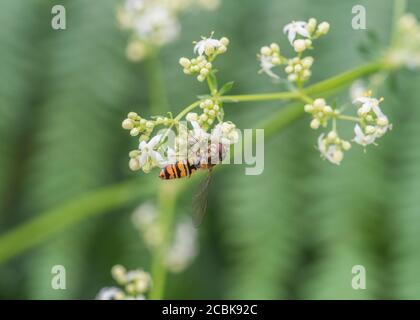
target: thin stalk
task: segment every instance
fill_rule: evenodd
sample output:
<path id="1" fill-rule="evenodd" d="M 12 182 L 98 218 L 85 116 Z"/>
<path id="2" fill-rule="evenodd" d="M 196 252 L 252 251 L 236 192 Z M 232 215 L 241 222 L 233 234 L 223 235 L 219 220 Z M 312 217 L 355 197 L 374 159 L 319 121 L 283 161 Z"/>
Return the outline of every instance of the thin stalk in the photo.
<path id="1" fill-rule="evenodd" d="M 40 214 L 0 236 L 0 263 L 4 262 L 26 250 L 38 245 L 50 238 L 58 234 L 63 230 L 93 216 L 102 214 L 137 201 L 148 199 L 154 195 L 156 182 L 154 180 L 146 178 L 147 184 L 137 178 L 131 180 L 104 187 L 68 202 L 60 205 L 52 209 Z M 141 186 L 141 184 L 149 186 L 146 188 Z"/>
<path id="2" fill-rule="evenodd" d="M 163 183 L 159 188 L 159 195 L 158 199 L 159 207 L 159 222 L 160 231 L 162 234 L 162 242 L 154 253 L 152 261 L 151 270 L 153 285 L 150 297 L 151 299 L 158 300 L 163 299 L 167 273 L 166 262 L 166 257 L 167 249 L 170 243 L 171 239 L 173 222 L 175 214 L 175 209 L 177 197 L 177 185 L 173 184 L 173 181 L 168 183 Z"/>
<path id="3" fill-rule="evenodd" d="M 390 45 L 391 47 L 395 47 L 398 41 L 398 24 L 401 17 L 405 13 L 407 5 L 407 1 L 405 0 L 394 0 L 393 17 L 393 23 L 391 33 L 391 38 Z"/>
<path id="4" fill-rule="evenodd" d="M 336 118 L 336 119 L 345 120 L 357 122 L 360 122 L 360 119 L 356 117 L 344 115 L 338 115 Z"/>
<path id="5" fill-rule="evenodd" d="M 219 99 L 220 101 L 229 103 L 246 102 L 266 101 L 275 100 L 288 100 L 292 99 L 297 98 L 299 94 L 296 92 L 278 92 L 274 93 L 259 94 L 237 95 L 231 95 L 221 96 Z"/>
<path id="6" fill-rule="evenodd" d="M 153 285 L 152 290 L 150 295 L 151 299 L 163 299 L 166 280 L 166 266 L 165 262 L 166 256 L 166 251 L 170 241 L 172 233 L 172 223 L 175 214 L 176 198 L 176 193 L 174 188 L 169 188 L 170 184 L 159 184 L 157 187 L 159 196 L 157 200 L 158 208 L 158 227 L 162 235 L 162 241 L 157 248 L 152 251 L 152 259 L 151 272 Z M 163 114 L 167 109 L 164 80 L 162 74 L 158 51 L 156 48 L 148 58 L 147 62 L 149 90 L 150 103 L 150 110 L 152 114 Z M 181 119 L 179 114 L 174 120 L 170 128 Z M 169 134 L 169 128 L 165 134 Z"/>

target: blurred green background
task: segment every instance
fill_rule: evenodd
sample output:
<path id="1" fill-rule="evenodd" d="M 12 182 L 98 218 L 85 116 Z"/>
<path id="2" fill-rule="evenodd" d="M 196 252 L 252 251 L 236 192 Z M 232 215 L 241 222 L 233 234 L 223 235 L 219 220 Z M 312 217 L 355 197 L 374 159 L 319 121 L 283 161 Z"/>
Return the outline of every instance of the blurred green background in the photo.
<path id="1" fill-rule="evenodd" d="M 260 176 L 244 176 L 244 167 L 234 166 L 215 175 L 210 192 L 210 208 L 203 225 L 199 230 L 200 253 L 190 268 L 181 274 L 169 275 L 165 297 L 181 299 L 223 298 L 280 299 L 338 299 L 420 298 L 420 125 L 420 74 L 401 70 L 383 85 L 380 94 L 386 97 L 383 107 L 395 128 L 365 154 L 356 146 L 347 154 L 341 166 L 337 167 L 321 160 L 315 148 L 317 133 L 309 128 L 309 117 L 303 118 L 273 137 L 265 146 L 265 172 Z M 115 17 L 117 0 L 0 0 L 0 234 L 43 212 L 102 186 L 138 176 L 138 189 L 147 189 L 143 174 L 129 172 L 127 153 L 137 145 L 121 128 L 121 120 L 132 110 L 148 116 L 146 69 L 143 63 L 129 63 L 124 55 L 128 36 L 118 28 Z M 391 27 L 393 2 L 389 0 L 282 0 L 223 0 L 217 12 L 193 11 L 182 15 L 182 36 L 162 50 L 161 59 L 168 100 L 173 112 L 178 111 L 206 91 L 205 87 L 183 74 L 177 62 L 180 56 L 191 56 L 191 41 L 214 30 L 217 35 L 231 38 L 229 52 L 217 61 L 221 82 L 235 80 L 234 94 L 276 91 L 279 87 L 264 76 L 257 76 L 258 66 L 255 55 L 261 46 L 275 41 L 288 46 L 281 27 L 292 20 L 303 20 L 313 17 L 331 22 L 331 30 L 328 36 L 316 43 L 312 83 L 364 63 L 369 59 L 361 48 L 374 35 L 386 47 Z M 131 268 L 150 268 L 150 256 L 130 220 L 130 215 L 140 201 L 88 219 L 49 238 L 42 244 L 0 265 L 0 299 L 59 299 L 94 298 L 100 288 L 114 284 L 110 274 L 111 267 L 118 262 Z M 252 128 L 256 120 L 263 119 L 279 108 L 280 102 L 227 105 L 226 116 L 241 128 Z M 55 31 L 50 27 L 52 4 L 64 4 L 67 11 L 67 31 Z M 57 264 L 65 265 L 67 273 L 67 290 L 51 290 L 51 267 Z M 362 3 L 367 9 L 367 30 L 353 30 L 351 7 Z M 364 265 L 367 273 L 367 290 L 353 290 L 351 268 L 355 265 Z M 420 15 L 420 1 L 409 1 L 409 11 Z M 177 214 L 190 214 L 186 205 L 178 207 Z M 191 195 L 186 192 L 180 200 L 186 202 Z M 341 97 L 348 100 L 348 90 Z"/>

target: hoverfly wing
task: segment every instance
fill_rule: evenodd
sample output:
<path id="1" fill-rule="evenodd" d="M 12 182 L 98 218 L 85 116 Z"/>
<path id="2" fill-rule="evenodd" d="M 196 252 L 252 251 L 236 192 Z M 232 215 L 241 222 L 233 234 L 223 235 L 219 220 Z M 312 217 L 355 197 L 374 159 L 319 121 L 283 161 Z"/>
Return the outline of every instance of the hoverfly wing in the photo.
<path id="1" fill-rule="evenodd" d="M 210 168 L 208 175 L 205 178 L 201 183 L 197 192 L 194 196 L 192 206 L 193 212 L 192 218 L 194 226 L 197 228 L 201 225 L 207 210 L 208 202 L 208 193 L 209 187 L 212 177 L 212 172 Z"/>

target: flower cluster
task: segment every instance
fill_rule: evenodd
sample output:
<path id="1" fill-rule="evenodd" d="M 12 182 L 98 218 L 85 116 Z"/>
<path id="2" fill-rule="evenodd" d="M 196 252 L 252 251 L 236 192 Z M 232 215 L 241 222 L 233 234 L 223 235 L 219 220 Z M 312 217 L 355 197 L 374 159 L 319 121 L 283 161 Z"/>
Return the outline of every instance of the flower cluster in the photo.
<path id="1" fill-rule="evenodd" d="M 260 49 L 260 53 L 257 56 L 261 64 L 261 69 L 259 73 L 264 72 L 268 75 L 273 78 L 280 78 L 271 69 L 284 63 L 288 61 L 281 55 L 280 51 L 280 47 L 277 43 L 273 43 L 269 46 L 264 46 Z"/>
<path id="2" fill-rule="evenodd" d="M 318 148 L 322 157 L 334 164 L 339 165 L 344 156 L 344 152 L 351 148 L 350 142 L 342 139 L 338 136 L 337 129 L 337 120 L 347 120 L 356 122 L 354 129 L 355 136 L 353 139 L 354 142 L 364 147 L 375 143 L 376 139 L 381 137 L 392 127 L 387 117 L 381 110 L 379 105 L 383 98 L 377 99 L 371 97 L 371 91 L 362 96 L 357 98 L 353 102 L 357 107 L 357 117 L 342 115 L 340 111 L 327 105 L 325 100 L 320 98 L 313 101 L 313 103 L 305 105 L 305 111 L 312 114 L 313 118 L 310 125 L 312 129 L 317 129 L 321 126 L 326 127 L 331 119 L 333 123 L 333 129 L 327 135 L 321 134 L 318 139 Z"/>
<path id="3" fill-rule="evenodd" d="M 212 70 L 212 63 L 208 61 L 205 57 L 206 56 L 200 56 L 198 57 L 190 60 L 184 57 L 180 59 L 179 63 L 184 69 L 183 68 L 184 73 L 189 75 L 192 74 L 197 76 L 197 80 L 201 82 L 205 81 L 207 77 L 210 73 Z"/>
<path id="4" fill-rule="evenodd" d="M 193 107 L 201 110 L 201 113 L 193 112 L 185 112 L 185 118 L 179 116 L 174 118 L 166 116 L 155 116 L 150 119 L 144 118 L 134 112 L 130 112 L 122 122 L 123 129 L 129 131 L 131 136 L 135 137 L 139 136 L 139 147 L 129 153 L 129 168 L 134 171 L 142 170 L 147 174 L 155 167 L 161 168 L 174 163 L 178 160 L 189 160 L 196 164 L 207 164 L 209 159 L 220 161 L 220 151 L 224 154 L 227 150 L 226 146 L 236 143 L 240 139 L 235 124 L 229 121 L 224 121 L 224 113 L 220 95 L 231 87 L 232 83 L 228 83 L 219 90 L 215 81 L 209 80 L 210 95 L 197 102 Z M 184 68 L 185 73 L 197 74 L 199 82 L 211 75 L 215 80 L 211 62 L 220 54 L 225 52 L 229 42 L 228 38 L 213 39 L 213 33 L 210 38 L 204 38 L 195 44 L 194 51 L 198 56 L 190 60 L 186 58 L 181 58 L 180 63 Z M 174 133 L 173 128 L 175 132 L 175 138 L 170 141 L 169 136 Z M 221 144 L 224 150 L 219 149 Z M 162 129 L 157 132 L 157 128 Z"/>
<path id="5" fill-rule="evenodd" d="M 139 269 L 130 271 L 128 271 L 121 265 L 115 265 L 111 271 L 112 276 L 117 283 L 121 287 L 106 287 L 100 290 L 96 297 L 97 300 L 145 300 L 145 294 L 151 289 L 152 283 L 149 273 Z"/>
<path id="6" fill-rule="evenodd" d="M 183 271 L 191 264 L 198 253 L 198 249 L 197 245 L 198 241 L 197 236 L 197 231 L 190 220 L 184 219 L 186 220 L 181 220 L 176 224 L 173 238 L 171 244 L 167 245 L 165 249 L 165 262 L 168 269 L 169 270 L 175 273 Z M 156 207 L 151 203 L 146 203 L 139 206 L 132 215 L 132 220 L 134 225 L 139 232 L 149 249 L 154 250 L 160 247 L 163 243 L 162 230 L 157 220 L 158 216 Z"/>
<path id="7" fill-rule="evenodd" d="M 217 56 L 226 52 L 229 44 L 229 38 L 223 37 L 220 39 L 213 39 L 213 32 L 209 38 L 203 37 L 200 41 L 196 42 L 194 49 L 194 53 L 199 56 L 191 59 L 184 57 L 180 58 L 179 62 L 182 67 L 185 74 L 191 74 L 196 76 L 198 81 L 203 82 L 211 74 L 212 70 L 212 63 Z"/>
<path id="8" fill-rule="evenodd" d="M 132 36 L 127 47 L 127 55 L 130 60 L 135 61 L 139 61 L 146 57 L 151 46 L 162 46 L 172 41 L 178 36 L 180 29 L 180 24 L 177 17 L 183 12 L 194 6 L 198 6 L 208 10 L 212 10 L 217 8 L 219 4 L 219 0 L 125 0 L 123 4 L 118 10 L 117 17 L 122 28 L 132 31 Z"/>
<path id="9" fill-rule="evenodd" d="M 396 66 L 403 65 L 411 69 L 415 69 L 420 67 L 420 26 L 416 18 L 413 14 L 406 14 L 400 18 L 398 25 L 397 31 L 395 35 L 395 42 L 388 55 L 388 60 L 391 64 Z"/>
<path id="10" fill-rule="evenodd" d="M 312 129 L 317 129 L 321 126 L 326 127 L 329 120 L 338 112 L 335 110 L 333 110 L 331 106 L 327 105 L 325 99 L 319 98 L 314 100 L 311 104 L 306 104 L 304 107 L 305 112 L 310 113 L 313 117 L 312 121 L 311 121 L 310 125 Z"/>
<path id="11" fill-rule="evenodd" d="M 311 69 L 314 59 L 309 56 L 302 59 L 298 57 L 296 57 L 287 61 L 287 66 L 285 67 L 285 71 L 288 75 L 287 79 L 291 82 L 295 82 L 299 80 L 303 82 L 308 81 L 312 73 Z"/>
<path id="12" fill-rule="evenodd" d="M 383 98 L 379 99 L 369 97 L 371 93 L 368 93 L 368 95 L 356 99 L 354 103 L 360 106 L 357 113 L 360 119 L 360 125 L 357 123 L 354 129 L 355 133 L 354 141 L 362 146 L 366 146 L 375 142 L 375 140 L 383 136 L 392 126 L 389 122 L 388 118 L 380 109 L 379 105 Z"/>
<path id="13" fill-rule="evenodd" d="M 311 18 L 307 21 L 294 21 L 286 25 L 283 30 L 297 55 L 290 59 L 282 55 L 279 45 L 275 43 L 261 48 L 260 52 L 257 56 L 261 66 L 260 72 L 264 72 L 270 77 L 278 79 L 279 77 L 272 69 L 278 66 L 285 65 L 284 70 L 287 75 L 287 82 L 298 85 L 293 88 L 305 102 L 304 111 L 312 116 L 310 127 L 315 130 L 328 127 L 331 122 L 333 127 L 329 132 L 321 134 L 318 139 L 318 148 L 322 157 L 334 164 L 339 165 L 344 157 L 344 152 L 351 148 L 351 142 L 340 138 L 337 132 L 337 120 L 356 121 L 354 129 L 355 133 L 354 142 L 365 147 L 386 133 L 391 127 L 387 118 L 379 108 L 379 104 L 382 100 L 371 98 L 370 93 L 361 97 L 359 89 L 353 103 L 359 106 L 357 117 L 342 115 L 342 111 L 328 104 L 324 98 L 320 97 L 313 99 L 304 93 L 303 84 L 311 78 L 311 68 L 314 62 L 314 58 L 310 56 L 303 57 L 303 52 L 312 48 L 313 41 L 328 33 L 331 25 L 327 22 L 318 23 L 316 19 Z M 406 18 L 406 22 L 412 29 L 415 22 L 412 18 Z"/>
<path id="14" fill-rule="evenodd" d="M 297 55 L 296 57 L 288 59 L 281 54 L 279 45 L 274 43 L 269 46 L 262 47 L 257 57 L 260 62 L 261 70 L 259 71 L 264 73 L 273 78 L 279 78 L 279 76 L 272 71 L 275 66 L 286 65 L 285 70 L 289 82 L 295 82 L 299 85 L 308 80 L 312 74 L 310 69 L 313 63 L 313 58 L 309 56 L 304 58 L 302 57 L 302 53 L 308 49 L 312 49 L 313 40 L 317 39 L 329 32 L 329 26 L 328 22 L 317 23 L 316 19 L 312 18 L 307 22 L 305 21 L 294 21 L 286 25 L 283 29 L 284 33 L 287 34 L 290 43 Z"/>
<path id="15" fill-rule="evenodd" d="M 344 156 L 343 150 L 344 151 L 350 150 L 351 146 L 350 142 L 343 140 L 337 135 L 336 131 L 332 130 L 327 135 L 321 134 L 318 139 L 318 147 L 322 157 L 334 164 L 339 165 L 342 160 Z"/>
<path id="16" fill-rule="evenodd" d="M 207 100 L 202 101 L 199 106 L 202 110 L 202 114 L 198 115 L 197 113 L 191 113 L 193 112 L 188 113 L 186 117 L 187 121 L 194 122 L 198 122 L 200 126 L 202 126 L 206 127 L 212 125 L 214 122 L 220 115 L 221 110 L 220 107 L 214 100 L 210 99 L 205 99 Z"/>

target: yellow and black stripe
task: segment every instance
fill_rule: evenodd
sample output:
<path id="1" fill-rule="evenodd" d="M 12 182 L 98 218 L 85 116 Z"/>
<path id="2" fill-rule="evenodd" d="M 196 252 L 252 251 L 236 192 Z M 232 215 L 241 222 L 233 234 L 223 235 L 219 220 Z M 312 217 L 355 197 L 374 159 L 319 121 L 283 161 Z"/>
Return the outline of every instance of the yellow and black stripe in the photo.
<path id="1" fill-rule="evenodd" d="M 160 173 L 159 177 L 164 180 L 178 179 L 191 176 L 198 168 L 198 166 L 188 161 L 178 161 L 174 164 L 170 164 L 163 168 Z"/>

